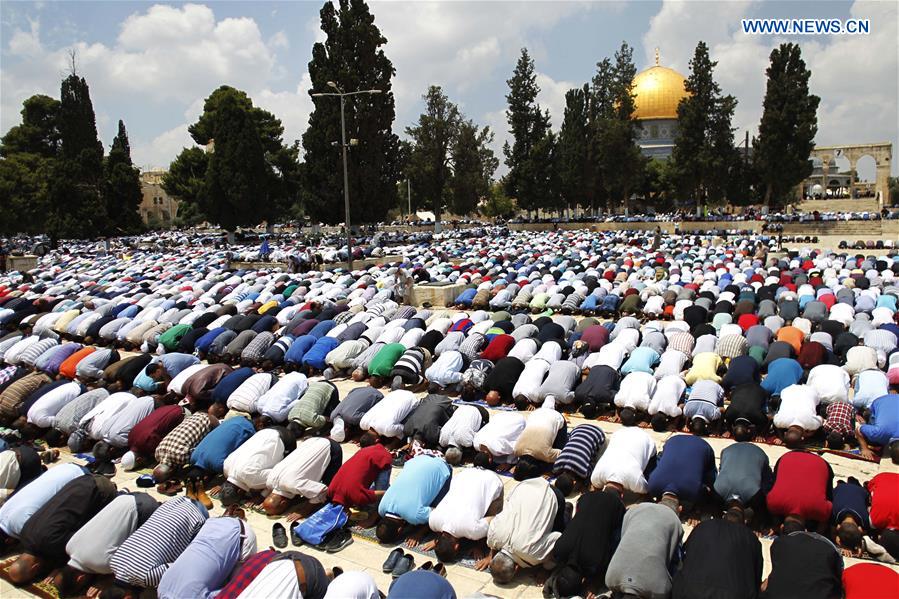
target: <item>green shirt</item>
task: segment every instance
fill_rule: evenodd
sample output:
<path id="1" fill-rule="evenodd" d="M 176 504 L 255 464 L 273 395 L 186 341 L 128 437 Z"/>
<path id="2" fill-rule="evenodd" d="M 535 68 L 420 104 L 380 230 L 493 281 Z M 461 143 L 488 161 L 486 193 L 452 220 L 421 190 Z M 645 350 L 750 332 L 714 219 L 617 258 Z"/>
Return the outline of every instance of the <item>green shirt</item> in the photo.
<path id="1" fill-rule="evenodd" d="M 177 324 L 160 335 L 158 342 L 165 348 L 165 350 L 170 352 L 176 349 L 181 339 L 186 333 L 192 329 L 192 326 L 187 324 Z"/>
<path id="2" fill-rule="evenodd" d="M 401 343 L 392 343 L 386 345 L 378 351 L 372 360 L 369 366 L 369 372 L 372 376 L 385 377 L 389 376 L 395 364 L 405 351 L 406 348 Z"/>

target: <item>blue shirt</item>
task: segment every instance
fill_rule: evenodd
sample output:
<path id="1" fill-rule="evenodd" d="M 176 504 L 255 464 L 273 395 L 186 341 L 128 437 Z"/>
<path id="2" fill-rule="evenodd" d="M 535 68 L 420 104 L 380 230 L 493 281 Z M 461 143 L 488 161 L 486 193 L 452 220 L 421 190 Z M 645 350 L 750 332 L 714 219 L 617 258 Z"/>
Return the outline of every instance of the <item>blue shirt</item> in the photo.
<path id="1" fill-rule="evenodd" d="M 6 501 L 0 509 L 0 529 L 8 535 L 14 538 L 18 538 L 27 520 L 64 487 L 67 483 L 84 474 L 85 470 L 80 466 L 70 463 L 58 465 L 50 468 L 39 477 L 19 490 Z"/>
<path id="2" fill-rule="evenodd" d="M 443 577 L 433 572 L 425 570 L 413 570 L 396 579 L 389 589 L 388 599 L 405 599 L 413 596 L 419 599 L 456 599 L 457 595 L 451 584 Z"/>
<path id="3" fill-rule="evenodd" d="M 648 478 L 648 489 L 651 496 L 659 498 L 666 492 L 675 493 L 682 502 L 695 502 L 701 496 L 701 489 L 704 484 L 710 487 L 714 484 L 717 473 L 714 452 L 708 442 L 700 437 L 689 435 L 675 435 L 666 442 L 656 467 Z"/>
<path id="4" fill-rule="evenodd" d="M 619 371 L 623 374 L 627 374 L 633 372 L 641 372 L 651 374 L 653 373 L 652 367 L 659 361 L 660 357 L 659 353 L 654 349 L 650 347 L 636 347 Z"/>
<path id="5" fill-rule="evenodd" d="M 246 417 L 236 416 L 225 420 L 202 439 L 194 449 L 191 455 L 191 464 L 199 467 L 210 473 L 223 473 L 223 464 L 228 455 L 234 451 L 255 433 L 253 425 Z"/>
<path id="6" fill-rule="evenodd" d="M 311 367 L 317 370 L 324 370 L 327 366 L 325 362 L 326 356 L 341 343 L 333 337 L 321 337 L 316 342 L 303 357 L 302 363 L 304 366 Z"/>
<path id="7" fill-rule="evenodd" d="M 198 339 L 195 344 L 195 350 L 204 353 L 208 352 L 216 337 L 228 330 L 224 327 L 216 327 L 205 334 Z"/>
<path id="8" fill-rule="evenodd" d="M 287 363 L 301 364 L 305 353 L 314 345 L 317 340 L 316 338 L 310 335 L 304 335 L 295 339 L 286 353 L 284 357 L 284 362 Z"/>
<path id="9" fill-rule="evenodd" d="M 881 446 L 889 445 L 894 440 L 899 439 L 899 395 L 891 394 L 876 399 L 871 405 L 871 416 L 868 424 L 861 426 L 859 430 L 868 441 Z"/>
<path id="10" fill-rule="evenodd" d="M 775 360 L 768 365 L 768 374 L 760 385 L 771 395 L 779 395 L 786 388 L 797 383 L 801 378 L 803 374 L 803 370 L 799 362 L 791 358 L 780 358 Z"/>
<path id="11" fill-rule="evenodd" d="M 251 367 L 241 367 L 224 376 L 214 388 L 212 392 L 212 401 L 215 403 L 225 404 L 232 393 L 245 381 L 252 376 L 255 372 Z"/>
<path id="12" fill-rule="evenodd" d="M 848 513 L 854 515 L 861 528 L 867 531 L 870 527 L 868 512 L 868 491 L 856 482 L 838 481 L 833 491 L 832 502 L 832 512 L 835 524 L 839 524 Z"/>
<path id="13" fill-rule="evenodd" d="M 451 469 L 444 459 L 425 455 L 420 455 L 407 462 L 398 478 L 386 491 L 379 504 L 378 511 L 381 516 L 389 515 L 397 517 L 413 525 L 420 525 L 428 522 L 432 506 L 451 477 Z"/>
<path id="14" fill-rule="evenodd" d="M 241 524 L 237 518 L 229 517 L 209 518 L 185 550 L 167 569 L 160 580 L 156 593 L 160 599 L 205 598 L 222 587 L 241 556 Z"/>

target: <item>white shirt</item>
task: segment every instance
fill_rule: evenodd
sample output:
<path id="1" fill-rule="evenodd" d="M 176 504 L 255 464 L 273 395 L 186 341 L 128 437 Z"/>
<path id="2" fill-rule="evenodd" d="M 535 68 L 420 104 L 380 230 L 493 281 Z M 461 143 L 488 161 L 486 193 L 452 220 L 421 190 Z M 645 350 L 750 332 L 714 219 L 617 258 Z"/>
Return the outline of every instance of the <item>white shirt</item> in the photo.
<path id="1" fill-rule="evenodd" d="M 88 432 L 92 438 L 98 439 L 103 426 L 109 418 L 110 418 L 130 400 L 135 397 L 131 393 L 125 392 L 119 392 L 108 396 L 87 413 L 79 422 L 79 428 L 91 423 Z"/>
<path id="2" fill-rule="evenodd" d="M 403 427 L 402 422 L 411 411 L 420 403 L 421 399 L 408 390 L 394 390 L 389 393 L 380 401 L 373 406 L 360 420 L 360 430 L 375 430 L 378 434 L 392 437 L 401 437 L 403 433 Z"/>
<path id="3" fill-rule="evenodd" d="M 444 387 L 460 382 L 462 377 L 462 370 L 464 366 L 464 360 L 462 354 L 457 351 L 448 351 L 441 354 L 425 372 L 425 377 L 428 381 Z"/>
<path id="4" fill-rule="evenodd" d="M 487 536 L 487 545 L 493 549 L 505 552 L 523 567 L 538 565 L 547 559 L 561 533 L 552 531 L 552 527 L 558 508 L 558 503 L 552 489 L 544 478 L 534 478 L 519 483 L 510 494 L 501 512 L 490 521 Z"/>
<path id="5" fill-rule="evenodd" d="M 542 346 L 533 357 L 535 359 L 540 359 L 545 361 L 550 364 L 561 359 L 562 353 L 562 349 L 558 342 L 554 341 L 548 341 L 542 345 Z"/>
<path id="6" fill-rule="evenodd" d="M 526 423 L 524 415 L 518 412 L 498 412 L 491 415 L 490 420 L 474 435 L 473 446 L 477 450 L 484 449 L 493 456 L 500 458 L 510 456 L 514 453 L 514 448 L 518 438 L 524 430 Z"/>
<path id="7" fill-rule="evenodd" d="M 658 379 L 671 375 L 679 375 L 683 371 L 688 357 L 682 352 L 674 349 L 670 349 L 662 353 L 659 363 L 653 375 Z"/>
<path id="8" fill-rule="evenodd" d="M 330 443 L 328 439 L 323 437 L 312 437 L 299 444 L 295 450 L 272 468 L 267 477 L 266 487 L 275 493 L 289 499 L 299 495 L 316 503 L 321 503 L 325 501 L 327 490 L 327 486 L 321 482 L 322 477 L 330 462 Z"/>
<path id="9" fill-rule="evenodd" d="M 676 418 L 682 414 L 682 410 L 679 405 L 679 401 L 686 388 L 686 384 L 679 375 L 673 374 L 662 377 L 657 384 L 648 408 L 649 415 L 653 415 L 660 412 L 665 414 L 672 418 Z M 679 352 L 673 352 L 683 355 Z"/>
<path id="10" fill-rule="evenodd" d="M 277 423 L 285 421 L 291 408 L 308 387 L 308 381 L 306 376 L 299 372 L 291 372 L 284 376 L 257 400 L 256 409 L 259 413 L 270 418 Z"/>
<path id="11" fill-rule="evenodd" d="M 227 399 L 227 408 L 235 410 L 250 413 L 256 412 L 256 403 L 258 399 L 270 389 L 273 377 L 268 373 L 258 373 L 251 376 L 242 383 Z"/>
<path id="12" fill-rule="evenodd" d="M 818 395 L 820 402 L 826 405 L 837 402 L 848 402 L 848 390 L 850 382 L 849 374 L 840 366 L 828 364 L 823 364 L 813 367 L 808 375 L 807 384 L 813 388 Z"/>
<path id="13" fill-rule="evenodd" d="M 15 452 L 11 450 L 5 450 L 0 453 L 0 505 L 15 490 L 20 480 L 21 472 Z"/>
<path id="14" fill-rule="evenodd" d="M 583 367 L 588 369 L 596 366 L 603 365 L 608 366 L 617 371 L 626 358 L 629 352 L 624 346 L 616 342 L 612 343 L 608 343 L 601 348 L 598 352 L 591 353 L 584 362 Z"/>
<path id="15" fill-rule="evenodd" d="M 821 417 L 817 415 L 816 409 L 819 402 L 819 398 L 814 388 L 808 385 L 792 385 L 781 391 L 781 403 L 778 410 L 773 419 L 774 426 L 781 429 L 786 429 L 792 426 L 797 426 L 809 431 L 816 430 L 821 427 L 823 421 Z"/>
<path id="16" fill-rule="evenodd" d="M 432 509 L 429 518 L 429 527 L 435 532 L 445 532 L 459 539 L 463 538 L 477 540 L 487 537 L 489 522 L 485 516 L 490 506 L 503 493 L 503 484 L 498 475 L 492 471 L 472 467 L 458 471 L 452 478 L 448 492 L 436 507 Z"/>
<path id="17" fill-rule="evenodd" d="M 550 367 L 550 363 L 535 356 L 532 360 L 528 361 L 513 389 L 512 395 L 513 399 L 522 396 L 526 397 L 530 402 L 535 403 L 539 400 L 539 389 Z"/>
<path id="18" fill-rule="evenodd" d="M 190 376 L 207 367 L 209 364 L 199 363 L 187 367 L 172 378 L 167 387 L 167 391 L 174 393 L 177 395 L 183 395 L 182 390 L 184 384 Z"/>
<path id="19" fill-rule="evenodd" d="M 450 418 L 443 426 L 440 431 L 439 442 L 441 446 L 446 447 L 453 446 L 461 448 L 472 447 L 474 436 L 480 430 L 482 421 L 481 413 L 475 406 L 467 405 L 461 405 L 455 410 Z"/>
<path id="20" fill-rule="evenodd" d="M 374 580 L 368 572 L 358 571 L 347 571 L 342 574 L 329 583 L 324 599 L 380 599 L 380 593 Z"/>
<path id="21" fill-rule="evenodd" d="M 71 382 L 60 386 L 48 392 L 38 399 L 29 409 L 27 413 L 27 421 L 40 428 L 49 428 L 55 426 L 55 417 L 61 408 L 77 397 L 82 393 L 82 387 L 79 383 Z"/>
<path id="22" fill-rule="evenodd" d="M 272 469 L 284 456 L 284 446 L 278 431 L 270 428 L 262 430 L 256 433 L 227 457 L 224 462 L 223 471 L 228 481 L 246 491 L 264 489 L 269 475 Z"/>
<path id="23" fill-rule="evenodd" d="M 618 391 L 615 396 L 614 401 L 615 405 L 620 408 L 626 407 L 642 411 L 647 411 L 651 398 L 655 391 L 657 382 L 655 378 L 652 374 L 644 372 L 633 372 L 625 376 L 621 383 Z"/>
<path id="24" fill-rule="evenodd" d="M 644 475 L 644 471 L 651 458 L 656 455 L 656 448 L 655 444 L 648 434 L 640 428 L 632 427 L 623 427 L 610 436 L 608 447 L 598 461 L 591 475 L 591 483 L 598 488 L 602 488 L 606 483 L 611 482 L 620 484 L 627 490 L 637 493 L 642 494 L 647 492 L 647 481 Z"/>
<path id="25" fill-rule="evenodd" d="M 508 357 L 514 357 L 519 359 L 522 363 L 526 363 L 536 355 L 537 351 L 537 344 L 535 340 L 530 338 L 526 338 L 516 342 L 508 354 Z"/>
<path id="26" fill-rule="evenodd" d="M 301 594 L 293 559 L 284 559 L 269 563 L 238 596 L 238 599 L 260 599 L 274 597 L 281 599 L 303 599 Z"/>

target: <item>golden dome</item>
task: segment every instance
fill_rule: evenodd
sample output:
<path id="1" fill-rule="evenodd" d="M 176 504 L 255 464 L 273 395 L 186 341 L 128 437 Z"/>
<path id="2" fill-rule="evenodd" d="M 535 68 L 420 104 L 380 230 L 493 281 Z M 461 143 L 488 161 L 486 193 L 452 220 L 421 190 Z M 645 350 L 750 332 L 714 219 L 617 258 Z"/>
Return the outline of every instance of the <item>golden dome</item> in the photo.
<path id="1" fill-rule="evenodd" d="M 657 64 L 636 75 L 633 81 L 633 92 L 635 96 L 635 118 L 639 120 L 652 119 L 677 119 L 677 107 L 680 101 L 688 95 L 685 89 L 685 78 L 679 73 L 669 68 Z"/>

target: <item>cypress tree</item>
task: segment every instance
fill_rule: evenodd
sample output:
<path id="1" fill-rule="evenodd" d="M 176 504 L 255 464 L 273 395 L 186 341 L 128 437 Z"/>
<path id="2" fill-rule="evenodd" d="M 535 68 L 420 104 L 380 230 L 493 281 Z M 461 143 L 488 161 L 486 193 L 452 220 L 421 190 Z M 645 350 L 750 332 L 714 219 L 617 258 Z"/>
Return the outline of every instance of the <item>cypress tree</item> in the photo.
<path id="1" fill-rule="evenodd" d="M 120 120 L 118 124 L 118 130 L 105 163 L 105 181 L 103 193 L 107 212 L 110 218 L 110 234 L 120 234 L 134 232 L 140 229 L 141 221 L 138 209 L 142 199 L 141 187 L 139 170 L 133 166 L 130 153 L 130 145 L 124 123 Z"/>

